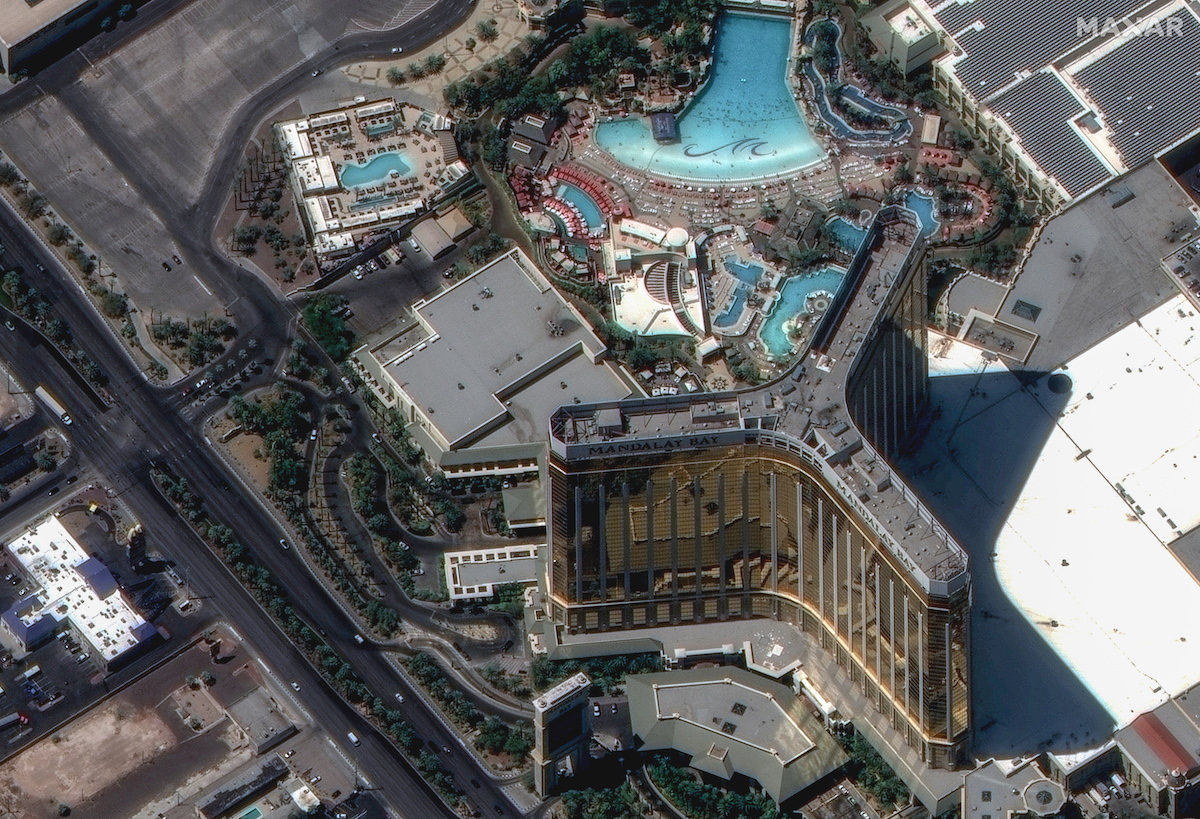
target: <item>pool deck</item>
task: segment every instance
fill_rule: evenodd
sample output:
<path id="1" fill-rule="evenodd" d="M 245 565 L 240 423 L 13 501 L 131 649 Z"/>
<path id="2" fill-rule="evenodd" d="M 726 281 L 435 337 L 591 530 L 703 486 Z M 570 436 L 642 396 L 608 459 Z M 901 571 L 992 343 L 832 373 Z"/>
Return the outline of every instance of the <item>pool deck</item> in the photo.
<path id="1" fill-rule="evenodd" d="M 624 190 L 633 209 L 643 221 L 659 223 L 662 227 L 710 227 L 731 222 L 744 222 L 758 218 L 768 202 L 780 208 L 793 196 L 798 195 L 823 204 L 830 204 L 844 197 L 845 192 L 829 159 L 792 177 L 733 184 L 690 182 L 652 175 L 621 164 L 589 139 L 574 157 L 577 162 L 610 179 Z"/>

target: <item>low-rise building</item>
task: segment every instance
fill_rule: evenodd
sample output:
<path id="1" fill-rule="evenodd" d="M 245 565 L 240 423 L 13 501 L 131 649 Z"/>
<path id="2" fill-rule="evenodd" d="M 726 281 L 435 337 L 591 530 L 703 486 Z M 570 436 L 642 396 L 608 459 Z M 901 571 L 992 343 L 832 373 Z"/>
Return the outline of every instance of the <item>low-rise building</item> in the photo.
<path id="1" fill-rule="evenodd" d="M 536 470 L 545 445 L 546 421 L 559 404 L 642 395 L 638 386 L 606 358 L 607 348 L 580 313 L 562 298 L 529 258 L 515 248 L 445 290 L 413 306 L 414 322 L 378 344 L 361 346 L 352 356 L 359 374 L 385 406 L 397 408 L 431 461 L 449 475 L 516 474 Z"/>
<path id="2" fill-rule="evenodd" d="M 445 117 L 386 97 L 275 124 L 276 139 L 291 164 L 293 192 L 313 249 L 321 258 L 335 258 L 352 253 L 363 240 L 396 227 L 423 213 L 466 172 L 450 132 L 454 122 Z"/>
<path id="3" fill-rule="evenodd" d="M 0 615 L 0 627 L 24 651 L 29 651 L 50 640 L 61 624 L 67 622 L 82 635 L 97 658 L 102 658 L 110 669 L 127 661 L 160 637 L 158 631 L 139 614 L 125 598 L 112 574 L 101 561 L 87 553 L 65 528 L 57 516 L 51 516 L 36 524 L 8 545 L 8 550 L 32 582 L 34 591 Z"/>
<path id="4" fill-rule="evenodd" d="M 968 3 L 934 3 L 927 0 L 891 0 L 864 17 L 864 26 L 877 48 L 903 72 L 932 64 L 934 85 L 968 129 L 997 157 L 1016 184 L 1031 189 L 1045 210 L 1055 210 L 1109 184 L 1114 179 L 1145 164 L 1198 133 L 1196 117 L 1175 116 L 1170 112 L 1195 110 L 1200 103 L 1200 77 L 1195 70 L 1193 49 L 1181 45 L 1200 38 L 1200 12 L 1185 0 L 1114 0 L 1100 7 L 1089 0 L 1066 0 L 1038 5 L 1032 18 L 1030 6 L 998 0 L 978 0 Z"/>
<path id="5" fill-rule="evenodd" d="M 499 587 L 508 584 L 531 584 L 537 581 L 539 545 L 522 545 L 449 552 L 443 553 L 444 568 L 450 601 L 491 599 Z"/>
<path id="6" fill-rule="evenodd" d="M 25 68 L 37 57 L 65 40 L 73 38 L 83 39 L 89 35 L 88 29 L 99 32 L 98 20 L 107 15 L 113 15 L 124 0 L 58 0 L 0 0 L 0 69 L 11 75 Z"/>
<path id="7" fill-rule="evenodd" d="M 782 802 L 830 776 L 849 760 L 844 751 L 807 710 L 802 701 L 785 686 L 736 667 L 721 667 L 628 676 L 625 680 L 634 732 L 640 740 L 642 751 L 674 750 L 690 758 L 690 767 L 726 781 L 740 775 L 754 780 L 777 802 Z"/>

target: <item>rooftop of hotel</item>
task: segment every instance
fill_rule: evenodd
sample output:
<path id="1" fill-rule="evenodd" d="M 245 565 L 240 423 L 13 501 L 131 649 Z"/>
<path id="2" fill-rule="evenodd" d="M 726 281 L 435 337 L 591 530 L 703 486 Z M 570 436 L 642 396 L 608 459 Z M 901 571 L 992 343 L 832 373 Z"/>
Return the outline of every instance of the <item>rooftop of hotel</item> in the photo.
<path id="1" fill-rule="evenodd" d="M 387 371 L 454 448 L 471 445 L 496 446 L 545 440 L 545 420 L 562 402 L 584 402 L 629 396 L 635 390 L 608 364 L 600 360 L 606 346 L 523 254 L 514 249 L 453 286 L 414 306 L 420 329 L 406 338 L 406 346 L 381 362 Z"/>
<path id="2" fill-rule="evenodd" d="M 845 754 L 791 690 L 782 685 L 737 668 L 704 668 L 633 676 L 626 681 L 634 730 L 649 749 L 673 748 L 692 757 L 692 766 L 727 779 L 738 772 L 756 779 L 774 798 L 784 800 L 845 763 Z"/>
<path id="3" fill-rule="evenodd" d="M 100 561 L 89 556 L 55 516 L 49 516 L 8 544 L 8 549 L 38 588 L 33 597 L 18 604 L 18 615 L 26 627 L 48 615 L 58 622 L 68 619 L 86 638 L 97 653 L 109 661 L 141 643 L 153 629 L 126 601 L 112 575 Z"/>
<path id="4" fill-rule="evenodd" d="M 874 324 L 884 296 L 910 259 L 917 227 L 904 221 L 896 235 L 884 237 L 863 251 L 864 272 L 837 318 L 827 351 L 798 365 L 790 375 L 755 391 L 732 394 L 687 395 L 561 407 L 551 418 L 551 445 L 564 457 L 588 457 L 587 447 L 713 433 L 741 433 L 746 437 L 760 434 L 760 430 L 784 432 L 796 441 L 807 441 L 844 500 L 863 514 L 892 553 L 908 557 L 916 566 L 919 581 L 950 581 L 966 573 L 966 555 L 896 473 L 864 448 L 848 461 L 832 467 L 823 458 L 863 442 L 845 406 L 845 381 L 868 329 Z"/>
<path id="5" fill-rule="evenodd" d="M 20 43 L 62 17 L 87 4 L 90 0 L 42 0 L 38 3 L 27 0 L 0 0 L 0 43 L 12 47 Z"/>

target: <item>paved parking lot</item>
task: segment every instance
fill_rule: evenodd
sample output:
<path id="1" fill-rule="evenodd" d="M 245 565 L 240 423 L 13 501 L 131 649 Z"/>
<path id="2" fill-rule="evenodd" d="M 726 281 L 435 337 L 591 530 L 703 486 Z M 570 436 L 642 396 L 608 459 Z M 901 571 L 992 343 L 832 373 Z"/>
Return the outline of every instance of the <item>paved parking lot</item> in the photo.
<path id="1" fill-rule="evenodd" d="M 415 251 L 405 242 L 400 243 L 406 257 L 398 264 L 393 264 L 382 270 L 368 273 L 360 281 L 348 274 L 329 287 L 326 292 L 344 296 L 349 300 L 353 314 L 348 323 L 361 340 L 374 342 L 399 329 L 398 319 L 412 314 L 409 309 L 413 303 L 453 283 L 441 274 L 452 266 L 461 254 L 457 251 L 434 262 L 423 251 Z"/>
<path id="2" fill-rule="evenodd" d="M 120 283 L 141 309 L 193 316 L 221 309 L 220 301 L 185 269 L 166 273 L 161 263 L 178 252 L 162 223 L 194 205 L 219 151 L 230 147 L 222 141 L 236 111 L 275 77 L 325 48 L 342 32 L 377 29 L 429 7 L 429 0 L 324 2 L 320 0 L 277 0 L 248 4 L 233 0 L 197 0 L 101 60 L 69 87 L 40 99 L 0 121 L 0 143 L 63 216 L 117 272 Z M 342 96 L 357 86 L 335 71 L 336 81 L 318 88 L 319 95 Z"/>
<path id="3" fill-rule="evenodd" d="M 100 253 L 103 268 L 119 270 L 120 286 L 138 305 L 154 305 L 160 310 L 194 316 L 220 308 L 217 300 L 205 292 L 192 277 L 166 274 L 160 263 L 178 252 L 159 216 L 150 209 L 63 103 L 55 97 L 45 97 L 0 124 L 4 148 L 18 160 L 36 186 L 60 211 L 63 219 L 76 228 L 88 244 Z"/>

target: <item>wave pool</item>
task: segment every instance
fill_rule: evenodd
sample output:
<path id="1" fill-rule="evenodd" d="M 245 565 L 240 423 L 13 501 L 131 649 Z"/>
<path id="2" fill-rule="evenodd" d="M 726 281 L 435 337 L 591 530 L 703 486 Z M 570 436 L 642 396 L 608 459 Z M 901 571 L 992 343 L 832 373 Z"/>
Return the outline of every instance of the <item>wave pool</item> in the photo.
<path id="1" fill-rule="evenodd" d="M 594 142 L 620 162 L 640 170 L 686 180 L 731 182 L 781 175 L 814 163 L 825 157 L 785 82 L 792 35 L 790 19 L 749 13 L 725 12 L 717 23 L 714 60 L 707 83 L 678 118 L 679 141 L 665 145 L 655 141 L 646 122 L 640 117 L 596 124 Z"/>

